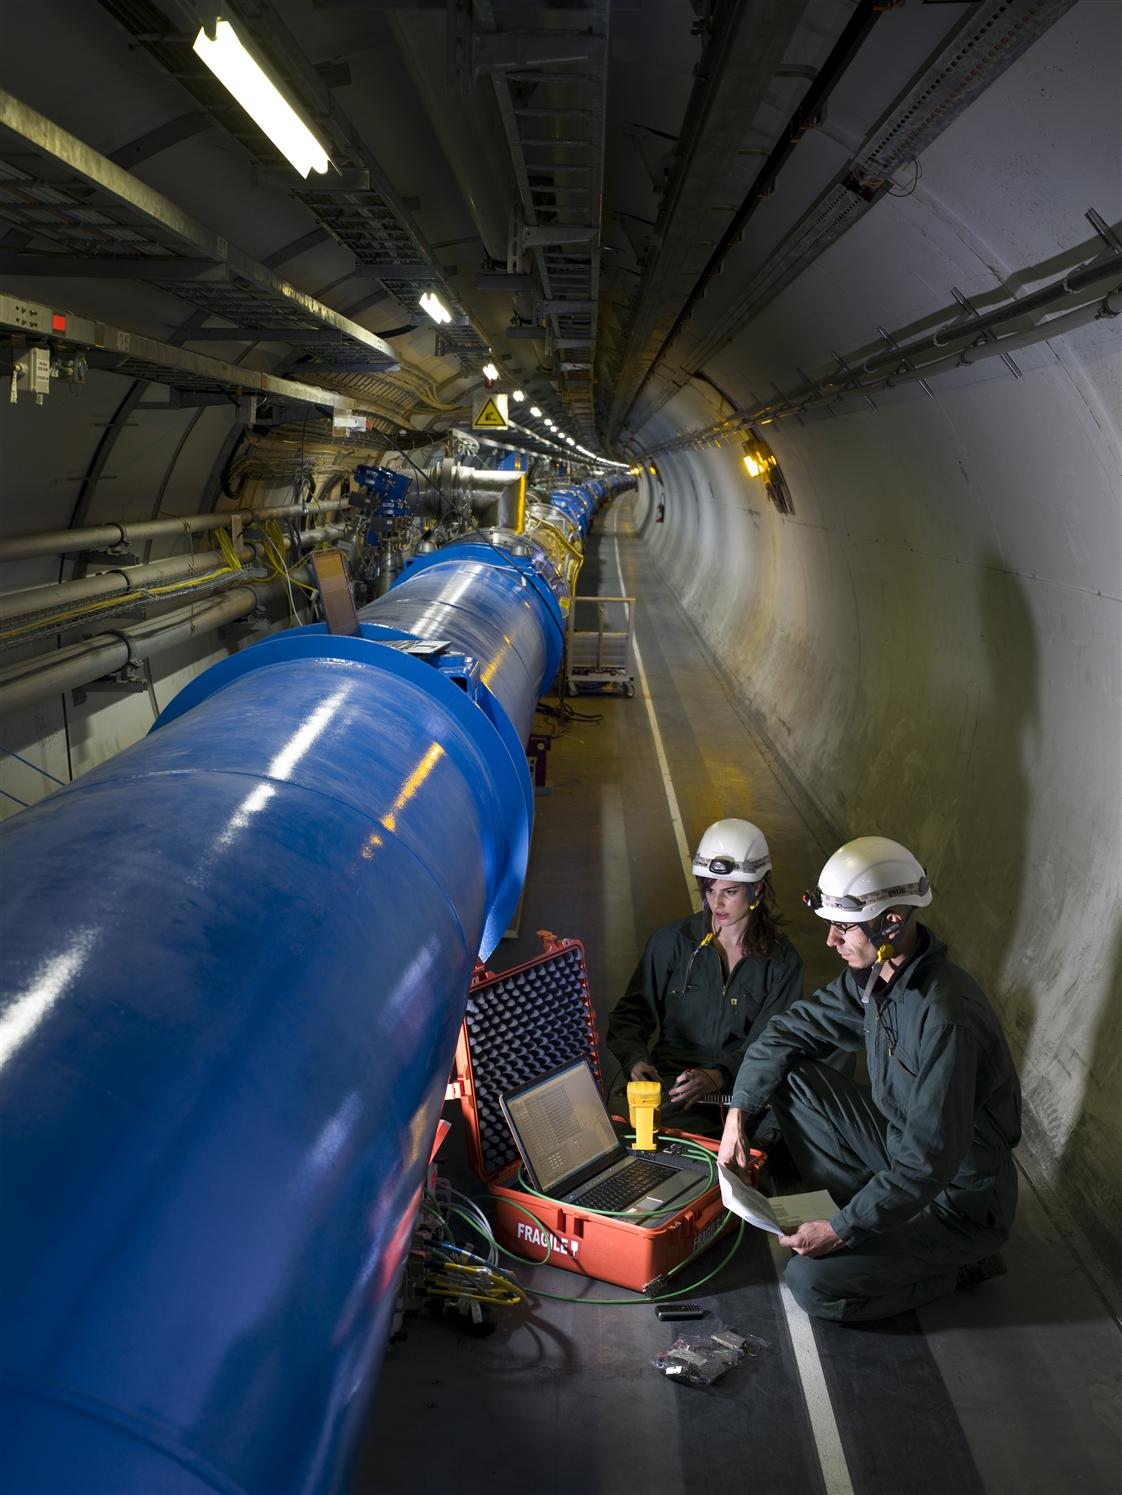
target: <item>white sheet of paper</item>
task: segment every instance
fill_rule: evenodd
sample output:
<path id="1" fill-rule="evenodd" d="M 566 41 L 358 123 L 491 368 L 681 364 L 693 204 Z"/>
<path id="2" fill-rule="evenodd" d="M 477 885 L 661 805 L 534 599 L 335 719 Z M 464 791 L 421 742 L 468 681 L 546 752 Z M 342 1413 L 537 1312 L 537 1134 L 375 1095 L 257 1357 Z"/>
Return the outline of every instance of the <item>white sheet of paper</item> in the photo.
<path id="1" fill-rule="evenodd" d="M 717 1164 L 722 1199 L 727 1209 L 757 1227 L 778 1235 L 785 1233 L 774 1213 L 769 1200 L 722 1164 Z"/>
<path id="2" fill-rule="evenodd" d="M 769 1198 L 750 1186 L 723 1165 L 717 1163 L 722 1199 L 726 1208 L 756 1227 L 777 1235 L 789 1235 L 807 1220 L 830 1219 L 839 1207 L 826 1191 Z"/>
<path id="3" fill-rule="evenodd" d="M 839 1207 L 826 1190 L 772 1197 L 769 1202 L 775 1216 L 784 1229 L 784 1234 L 791 1234 L 807 1221 L 824 1219 L 828 1221 L 837 1213 Z"/>

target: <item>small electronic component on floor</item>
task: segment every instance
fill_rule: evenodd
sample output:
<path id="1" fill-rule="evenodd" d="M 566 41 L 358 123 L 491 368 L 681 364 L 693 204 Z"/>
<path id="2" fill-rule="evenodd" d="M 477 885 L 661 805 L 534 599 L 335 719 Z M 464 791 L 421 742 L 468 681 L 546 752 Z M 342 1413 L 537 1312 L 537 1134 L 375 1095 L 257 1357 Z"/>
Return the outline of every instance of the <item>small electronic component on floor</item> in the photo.
<path id="1" fill-rule="evenodd" d="M 656 1305 L 656 1316 L 661 1321 L 672 1321 L 698 1319 L 706 1316 L 708 1310 L 698 1304 L 686 1303 L 666 1303 Z"/>

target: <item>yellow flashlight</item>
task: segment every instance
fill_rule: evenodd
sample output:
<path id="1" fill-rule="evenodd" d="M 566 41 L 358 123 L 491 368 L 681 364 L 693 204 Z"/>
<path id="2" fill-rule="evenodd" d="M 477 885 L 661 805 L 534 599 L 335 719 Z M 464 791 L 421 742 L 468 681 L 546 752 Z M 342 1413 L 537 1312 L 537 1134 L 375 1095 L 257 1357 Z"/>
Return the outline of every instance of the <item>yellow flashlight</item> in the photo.
<path id="1" fill-rule="evenodd" d="M 636 1134 L 635 1150 L 655 1150 L 658 1115 L 661 1098 L 661 1083 L 657 1081 L 641 1081 L 628 1081 L 627 1090 L 630 1122 Z"/>

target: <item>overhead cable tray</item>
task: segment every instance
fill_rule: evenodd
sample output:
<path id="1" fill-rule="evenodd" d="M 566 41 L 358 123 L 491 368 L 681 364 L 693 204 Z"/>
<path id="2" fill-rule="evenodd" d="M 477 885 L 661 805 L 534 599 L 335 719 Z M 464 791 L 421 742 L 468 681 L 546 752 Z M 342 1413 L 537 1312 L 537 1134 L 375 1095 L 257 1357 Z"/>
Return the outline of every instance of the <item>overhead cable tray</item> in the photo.
<path id="1" fill-rule="evenodd" d="M 310 110 L 329 145 L 333 169 L 321 177 L 313 172 L 305 182 L 295 176 L 274 146 L 208 71 L 199 67 L 191 44 L 195 28 L 153 23 L 151 8 L 129 0 L 101 0 L 101 5 L 181 88 L 197 102 L 204 114 L 254 158 L 262 175 L 303 205 L 325 232 L 355 255 L 357 275 L 370 276 L 412 314 L 424 292 L 435 290 L 447 304 L 455 300 L 445 281 L 448 274 L 410 216 L 407 200 L 399 197 L 325 83 L 320 69 L 312 65 L 272 7 L 257 6 L 254 21 L 255 41 L 265 49 L 278 73 Z M 467 366 L 488 356 L 488 341 L 478 333 L 451 351 Z"/>
<path id="2" fill-rule="evenodd" d="M 4 90 L 0 90 L 0 218 L 29 239 L 24 248 L 0 250 L 0 274 L 34 276 L 132 277 L 156 285 L 234 325 L 203 330 L 208 341 L 220 333 L 227 341 L 277 341 L 311 352 L 324 367 L 341 372 L 394 372 L 400 367 L 393 348 L 381 338 L 287 282 L 129 173 Z"/>
<path id="3" fill-rule="evenodd" d="M 16 338 L 31 344 L 46 342 L 57 348 L 84 350 L 91 365 L 134 378 L 152 380 L 183 392 L 266 394 L 291 401 L 331 408 L 342 413 L 358 413 L 360 408 L 357 401 L 339 393 L 231 363 L 28 300 L 0 293 L 0 338 Z"/>

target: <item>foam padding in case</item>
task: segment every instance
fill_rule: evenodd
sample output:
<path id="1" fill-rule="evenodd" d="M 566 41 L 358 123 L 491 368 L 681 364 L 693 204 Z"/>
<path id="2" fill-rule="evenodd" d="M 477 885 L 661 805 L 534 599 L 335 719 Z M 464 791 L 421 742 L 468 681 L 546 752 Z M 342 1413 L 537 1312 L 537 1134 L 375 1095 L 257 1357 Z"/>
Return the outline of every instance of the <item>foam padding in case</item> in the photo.
<path id="1" fill-rule="evenodd" d="M 457 1053 L 457 1069 L 464 1091 L 462 1100 L 480 1176 L 490 1179 L 517 1160 L 518 1152 L 500 1106 L 500 1096 L 576 1058 L 587 1058 L 602 1088 L 597 1054 L 595 1023 L 590 1002 L 583 946 L 579 941 L 564 941 L 536 959 L 504 973 L 486 975 L 472 985 Z"/>

